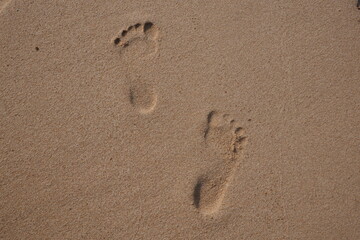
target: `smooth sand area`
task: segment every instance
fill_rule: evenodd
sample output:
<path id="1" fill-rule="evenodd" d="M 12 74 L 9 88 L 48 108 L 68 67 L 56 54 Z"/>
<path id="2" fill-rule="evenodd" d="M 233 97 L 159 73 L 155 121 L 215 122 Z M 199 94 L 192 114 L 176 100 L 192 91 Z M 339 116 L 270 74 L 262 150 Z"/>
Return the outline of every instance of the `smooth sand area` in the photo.
<path id="1" fill-rule="evenodd" d="M 0 0 L 0 239 L 58 239 L 115 240 L 140 239 L 288 240 L 360 240 L 360 14 L 356 0 L 331 1 L 259 0 L 205 1 L 61 0 Z"/>

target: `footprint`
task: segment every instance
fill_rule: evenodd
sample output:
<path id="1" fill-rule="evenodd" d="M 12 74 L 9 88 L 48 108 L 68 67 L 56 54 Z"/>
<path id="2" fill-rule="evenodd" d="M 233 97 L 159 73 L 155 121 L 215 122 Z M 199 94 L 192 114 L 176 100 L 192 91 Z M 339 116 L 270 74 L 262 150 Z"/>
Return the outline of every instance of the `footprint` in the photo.
<path id="1" fill-rule="evenodd" d="M 113 41 L 115 46 L 119 47 L 121 54 L 125 61 L 133 61 L 151 55 L 155 54 L 158 50 L 158 39 L 159 31 L 157 27 L 153 23 L 148 21 L 144 23 L 139 23 L 130 26 L 126 29 L 121 31 L 121 32 Z"/>
<path id="2" fill-rule="evenodd" d="M 219 210 L 229 185 L 241 160 L 243 149 L 246 144 L 246 138 L 244 135 L 244 130 L 238 126 L 235 120 L 231 119 L 229 115 L 213 111 L 208 114 L 207 125 L 203 135 L 208 148 L 214 152 L 214 156 L 218 158 L 219 162 L 213 166 L 213 168 L 205 174 L 199 177 L 194 188 L 193 197 L 195 207 L 204 215 L 214 214 Z"/>
<path id="3" fill-rule="evenodd" d="M 134 24 L 123 30 L 121 32 L 117 37 L 113 39 L 114 46 L 120 51 L 121 60 L 127 65 L 127 76 L 129 88 L 129 101 L 134 108 L 140 113 L 145 114 L 152 112 L 155 108 L 158 101 L 158 98 L 155 87 L 155 81 L 153 73 L 152 65 L 156 64 L 157 60 L 159 29 L 154 23 L 147 21 L 148 22 Z"/>

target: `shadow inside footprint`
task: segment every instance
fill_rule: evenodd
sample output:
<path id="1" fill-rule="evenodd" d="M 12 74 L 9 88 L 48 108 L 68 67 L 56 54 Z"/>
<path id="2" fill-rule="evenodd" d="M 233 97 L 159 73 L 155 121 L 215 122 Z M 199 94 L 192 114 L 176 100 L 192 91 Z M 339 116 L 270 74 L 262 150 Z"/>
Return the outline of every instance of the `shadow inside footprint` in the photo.
<path id="1" fill-rule="evenodd" d="M 201 198 L 200 194 L 201 192 L 202 182 L 200 181 L 198 181 L 194 188 L 193 197 L 194 204 L 196 208 L 199 208 L 200 206 L 200 196 Z"/>

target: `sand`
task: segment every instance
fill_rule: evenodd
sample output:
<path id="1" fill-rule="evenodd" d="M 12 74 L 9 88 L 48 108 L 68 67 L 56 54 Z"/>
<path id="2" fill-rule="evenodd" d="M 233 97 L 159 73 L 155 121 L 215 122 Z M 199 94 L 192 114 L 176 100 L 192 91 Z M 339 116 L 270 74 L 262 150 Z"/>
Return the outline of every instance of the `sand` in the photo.
<path id="1" fill-rule="evenodd" d="M 0 13 L 0 239 L 281 239 L 360 239 L 360 13 L 355 0 L 333 1 L 262 1 L 113 1 L 78 0 L 74 1 L 50 1 L 0 0 Z"/>

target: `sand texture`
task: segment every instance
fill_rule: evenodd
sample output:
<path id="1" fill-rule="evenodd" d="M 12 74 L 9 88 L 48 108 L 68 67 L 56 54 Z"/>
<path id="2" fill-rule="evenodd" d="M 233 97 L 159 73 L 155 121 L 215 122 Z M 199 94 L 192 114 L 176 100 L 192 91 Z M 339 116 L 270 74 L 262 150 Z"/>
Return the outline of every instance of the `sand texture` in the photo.
<path id="1" fill-rule="evenodd" d="M 275 240 L 360 240 L 360 11 L 355 0 L 331 1 L 260 0 L 192 1 L 76 0 L 72 1 L 48 0 L 0 0 L 0 239 L 30 240 L 47 239 L 125 240 L 134 239 Z"/>

